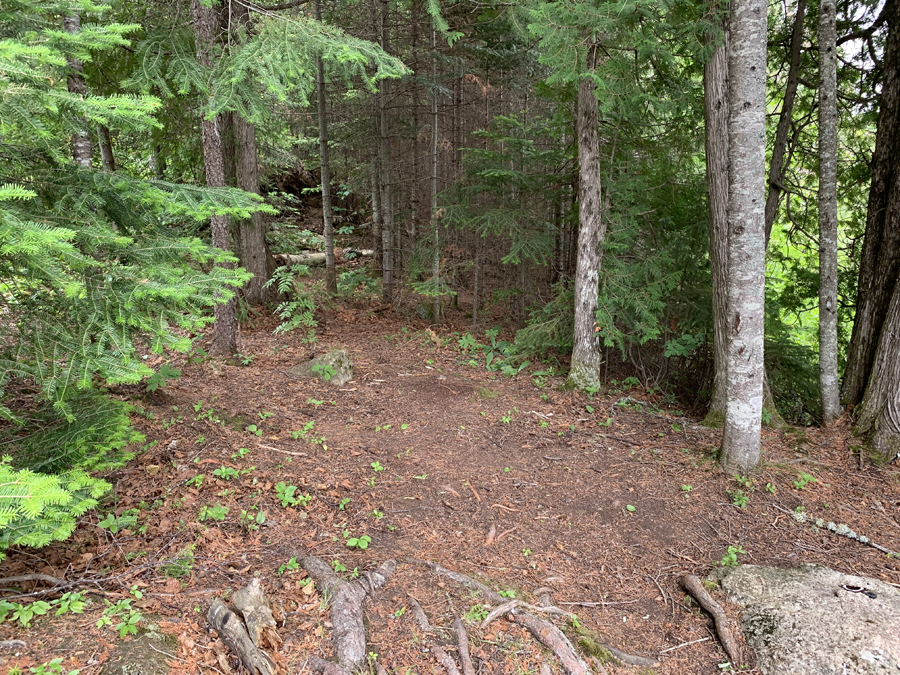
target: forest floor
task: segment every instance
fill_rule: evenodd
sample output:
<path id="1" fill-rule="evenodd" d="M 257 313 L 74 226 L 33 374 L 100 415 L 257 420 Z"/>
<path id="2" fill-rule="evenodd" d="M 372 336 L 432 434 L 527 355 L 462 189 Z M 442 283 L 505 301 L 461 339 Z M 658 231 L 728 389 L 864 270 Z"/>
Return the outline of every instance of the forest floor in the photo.
<path id="1" fill-rule="evenodd" d="M 561 389 L 561 377 L 532 376 L 539 363 L 510 379 L 469 364 L 448 327 L 431 328 L 357 302 L 327 311 L 327 326 L 314 348 L 296 335 L 273 335 L 275 319 L 258 316 L 239 338 L 246 363 L 167 361 L 183 372 L 153 396 L 134 388 L 135 424 L 147 437 L 136 458 L 107 477 L 116 487 L 104 507 L 87 515 L 70 541 L 37 550 L 13 551 L 0 566 L 0 578 L 36 572 L 81 583 L 91 599 L 83 614 L 37 617 L 26 630 L 8 621 L 0 626 L 0 640 L 18 638 L 28 647 L 0 653 L 0 673 L 16 673 L 61 656 L 64 669 L 95 675 L 122 639 L 113 626 L 96 627 L 105 606 L 123 599 L 165 632 L 179 637 L 169 662 L 172 674 L 223 672 L 222 648 L 204 620 L 211 599 L 235 591 L 256 575 L 287 614 L 277 660 L 285 673 L 303 673 L 307 656 L 331 657 L 328 609 L 293 557 L 317 555 L 348 577 L 393 558 L 399 565 L 385 586 L 365 601 L 369 650 L 390 673 L 442 673 L 409 609 L 408 596 L 418 599 L 436 630 L 434 638 L 455 653 L 443 630 L 458 616 L 464 617 L 478 674 L 537 673 L 544 661 L 561 670 L 524 628 L 501 618 L 481 629 L 486 612 L 475 595 L 412 560 L 427 559 L 529 601 L 538 587 L 551 586 L 554 605 L 577 614 L 579 627 L 623 651 L 659 660 L 658 674 L 720 674 L 727 663 L 707 614 L 688 602 L 676 581 L 683 573 L 707 574 L 714 566 L 732 561 L 785 567 L 810 562 L 900 585 L 900 563 L 862 544 L 795 522 L 790 514 L 801 507 L 813 517 L 842 522 L 891 550 L 900 550 L 900 470 L 859 469 L 847 428 L 764 430 L 764 467 L 748 484 L 722 474 L 713 456 L 722 432 L 706 428 L 642 390 L 611 386 L 593 396 Z M 354 380 L 343 386 L 291 376 L 289 369 L 340 344 L 354 358 Z M 97 523 L 113 509 L 117 515 L 138 508 L 137 522 L 115 533 Z M 295 496 L 310 495 L 307 504 L 284 508 L 275 490 L 279 482 L 298 487 Z M 634 666 L 605 666 L 609 673 L 648 672 Z M 365 534 L 372 539 L 365 551 L 346 545 Z M 27 582 L 23 592 L 47 591 L 42 583 Z"/>

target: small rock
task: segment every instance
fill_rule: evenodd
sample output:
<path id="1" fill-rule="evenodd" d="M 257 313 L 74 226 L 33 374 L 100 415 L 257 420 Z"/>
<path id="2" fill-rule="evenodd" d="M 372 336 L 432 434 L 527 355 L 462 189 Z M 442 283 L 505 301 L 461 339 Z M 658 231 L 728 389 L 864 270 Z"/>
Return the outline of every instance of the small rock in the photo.
<path id="1" fill-rule="evenodd" d="M 177 641 L 175 637 L 161 633 L 156 625 L 151 624 L 140 631 L 138 635 L 125 642 L 118 642 L 116 647 L 110 658 L 101 669 L 99 675 L 168 675 L 170 668 L 165 661 L 171 660 L 178 648 Z"/>
<path id="2" fill-rule="evenodd" d="M 353 363 L 348 351 L 344 349 L 335 349 L 312 359 L 289 370 L 289 374 L 299 377 L 314 377 L 335 386 L 343 386 L 353 378 Z"/>

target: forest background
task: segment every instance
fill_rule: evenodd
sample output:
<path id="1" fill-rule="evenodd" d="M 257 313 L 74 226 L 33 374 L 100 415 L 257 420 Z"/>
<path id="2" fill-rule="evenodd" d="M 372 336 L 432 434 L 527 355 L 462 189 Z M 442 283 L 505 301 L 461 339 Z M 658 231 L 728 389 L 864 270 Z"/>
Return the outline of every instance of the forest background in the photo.
<path id="1" fill-rule="evenodd" d="M 315 331 L 315 305 L 331 294 L 378 291 L 384 303 L 437 323 L 452 308 L 471 319 L 471 339 L 492 344 L 485 367 L 512 376 L 540 357 L 565 370 L 577 336 L 575 304 L 584 186 L 577 117 L 586 109 L 583 82 L 593 91 L 600 223 L 593 285 L 598 294 L 590 325 L 597 344 L 598 382 L 629 377 L 694 410 L 711 404 L 710 423 L 725 415 L 715 401 L 714 285 L 710 259 L 709 66 L 725 45 L 724 8 L 689 0 L 605 2 L 340 2 L 110 3 L 9 0 L 0 8 L 0 308 L 0 410 L 5 458 L 0 467 L 2 545 L 40 545 L 65 537 L 109 485 L 89 474 L 122 462 L 137 435 L 129 424 L 130 406 L 104 396 L 104 387 L 145 382 L 156 387 L 177 372 L 146 367 L 142 355 L 173 350 L 205 355 L 194 338 L 215 321 L 210 353 L 236 354 L 236 325 L 265 304 L 282 318 L 282 330 Z M 844 377 L 844 404 L 858 405 L 876 388 L 859 432 L 869 434 L 872 459 L 887 463 L 898 453 L 900 370 L 893 336 L 900 330 L 900 206 L 898 180 L 898 2 L 838 2 L 836 34 L 837 364 Z M 761 413 L 764 424 L 823 422 L 819 389 L 820 7 L 800 0 L 768 6 L 766 110 L 768 195 L 766 214 L 765 367 L 771 393 Z M 313 247 L 326 251 L 326 278 L 309 282 L 305 264 L 276 266 L 272 253 L 291 254 Z M 336 272 L 335 236 L 348 256 L 373 248 L 372 273 Z M 308 230 L 320 204 L 322 236 Z M 501 320 L 513 339 L 502 341 L 493 327 Z"/>

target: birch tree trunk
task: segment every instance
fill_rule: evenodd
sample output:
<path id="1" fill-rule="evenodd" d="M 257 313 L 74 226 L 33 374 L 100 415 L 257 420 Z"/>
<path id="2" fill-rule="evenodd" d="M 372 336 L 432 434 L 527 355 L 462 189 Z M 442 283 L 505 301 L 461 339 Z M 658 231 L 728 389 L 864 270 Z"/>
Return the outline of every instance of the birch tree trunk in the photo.
<path id="1" fill-rule="evenodd" d="M 727 59 L 728 41 L 727 20 L 723 17 L 721 24 L 722 34 L 708 36 L 708 41 L 719 41 L 709 60 L 704 66 L 704 94 L 706 179 L 708 195 L 708 219 L 713 312 L 714 364 L 715 371 L 710 406 L 703 424 L 719 428 L 724 424 L 726 405 L 727 343 L 728 338 L 727 317 L 728 235 L 727 215 L 729 178 L 728 173 L 728 66 Z M 714 2 L 710 10 L 718 14 L 722 11 Z"/>
<path id="2" fill-rule="evenodd" d="M 594 56 L 592 48 L 588 58 L 588 73 L 579 81 L 577 121 L 579 176 L 579 226 L 575 284 L 575 305 L 573 347 L 568 381 L 577 388 L 596 387 L 601 385 L 600 374 L 601 357 L 599 335 L 595 328 L 595 318 L 598 302 L 600 255 L 599 248 L 605 236 L 605 223 L 601 218 L 601 194 L 598 128 L 599 124 L 599 114 L 594 82 L 591 76 Z"/>
<path id="3" fill-rule="evenodd" d="M 321 189 L 323 213 L 323 231 L 326 265 L 325 281 L 326 285 L 326 292 L 333 295 L 337 293 L 336 274 L 334 251 L 334 236 L 329 154 L 328 143 L 328 132 L 326 112 L 325 83 L 324 65 L 321 54 L 317 54 L 316 59 L 317 78 L 316 80 L 320 161 Z M 321 23 L 321 0 L 316 0 L 315 7 L 315 16 L 317 21 Z"/>
<path id="4" fill-rule="evenodd" d="M 819 14 L 819 105 L 818 109 L 819 177 L 818 200 L 819 238 L 819 364 L 823 422 L 828 426 L 841 415 L 838 374 L 838 335 L 837 296 L 838 291 L 837 150 L 836 15 L 836 0 L 821 0 Z"/>
<path id="5" fill-rule="evenodd" d="M 893 0 L 886 8 L 888 31 L 882 70 L 884 74 L 877 126 L 876 145 L 872 160 L 872 175 L 867 212 L 866 228 L 859 275 L 854 324 L 843 382 L 842 399 L 845 404 L 856 405 L 863 399 L 873 367 L 877 347 L 894 289 L 894 282 L 900 275 L 900 164 L 897 160 L 900 155 L 900 3 Z"/>
<path id="6" fill-rule="evenodd" d="M 92 163 L 92 148 L 90 136 L 86 120 L 80 119 L 78 121 L 80 128 L 73 134 L 71 145 L 73 160 L 79 165 L 88 169 Z M 69 58 L 68 63 L 70 71 L 67 81 L 67 87 L 68 91 L 83 98 L 87 97 L 87 90 L 84 78 L 84 70 L 82 62 L 75 58 Z M 63 24 L 67 33 L 72 34 L 80 32 L 81 28 L 80 15 L 64 17 Z"/>
<path id="7" fill-rule="evenodd" d="M 798 0 L 790 46 L 790 62 L 787 80 L 773 146 L 769 175 L 768 195 L 765 206 L 765 223 L 766 243 L 768 243 L 784 187 L 783 185 L 785 172 L 784 159 L 793 117 L 793 109 L 800 77 L 800 68 L 803 32 L 806 10 L 806 0 Z"/>
<path id="8" fill-rule="evenodd" d="M 765 0 L 731 0 L 729 64 L 729 144 L 730 176 L 728 218 L 728 284 L 727 305 L 729 337 L 726 383 L 726 412 L 721 459 L 723 469 L 729 473 L 749 473 L 759 462 L 764 365 L 763 359 L 765 241 L 764 195 L 765 191 L 765 136 L 767 6 Z"/>
<path id="9" fill-rule="evenodd" d="M 209 120 L 204 117 L 202 121 L 202 141 L 206 181 L 208 187 L 225 187 L 225 176 L 221 145 L 221 140 L 216 120 Z M 192 0 L 192 11 L 198 60 L 205 69 L 212 68 L 211 52 L 215 39 L 215 31 L 217 24 L 216 10 L 211 7 L 205 7 L 200 0 Z M 211 353 L 218 355 L 232 355 L 237 351 L 236 334 L 235 298 L 233 295 L 229 301 L 215 306 L 215 320 Z M 211 218 L 212 246 L 230 251 L 230 236 L 227 216 L 213 214 Z M 227 268 L 231 265 L 218 263 Z"/>

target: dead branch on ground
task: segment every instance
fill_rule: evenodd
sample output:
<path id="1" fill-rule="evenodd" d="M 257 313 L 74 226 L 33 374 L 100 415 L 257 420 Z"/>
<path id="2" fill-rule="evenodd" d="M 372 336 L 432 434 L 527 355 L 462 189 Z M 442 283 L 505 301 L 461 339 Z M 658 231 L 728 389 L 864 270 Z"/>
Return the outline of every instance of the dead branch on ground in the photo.
<path id="1" fill-rule="evenodd" d="M 207 615 L 207 620 L 210 626 L 215 629 L 226 645 L 240 658 L 241 662 L 252 675 L 274 675 L 276 671 L 275 663 L 264 651 L 258 648 L 251 639 L 244 624 L 238 616 L 227 608 L 217 597 L 212 602 Z"/>

